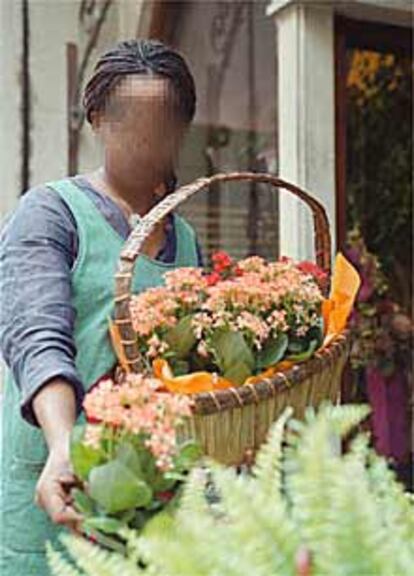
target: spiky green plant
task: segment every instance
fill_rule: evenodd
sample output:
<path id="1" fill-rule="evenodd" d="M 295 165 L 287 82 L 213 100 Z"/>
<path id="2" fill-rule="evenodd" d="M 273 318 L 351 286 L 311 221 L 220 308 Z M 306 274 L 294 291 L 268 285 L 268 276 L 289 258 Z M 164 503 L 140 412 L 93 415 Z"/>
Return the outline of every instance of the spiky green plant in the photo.
<path id="1" fill-rule="evenodd" d="M 48 552 L 54 576 L 293 576 L 300 573 L 300 559 L 306 551 L 303 569 L 313 576 L 407 576 L 412 574 L 414 563 L 414 510 L 412 498 L 404 492 L 385 462 L 371 451 L 366 436 L 360 434 L 353 440 L 347 453 L 341 455 L 340 440 L 351 432 L 368 414 L 367 408 L 360 406 L 324 407 L 317 413 L 309 410 L 303 423 L 293 420 L 288 410 L 273 427 L 267 442 L 260 450 L 252 475 L 242 475 L 213 463 L 209 464 L 208 477 L 218 495 L 214 503 L 206 500 L 206 471 L 195 470 L 190 476 L 175 518 L 159 515 L 142 535 L 128 532 L 128 557 L 110 554 L 82 540 L 67 535 L 62 539 L 78 568 L 73 567 L 49 546 Z"/>

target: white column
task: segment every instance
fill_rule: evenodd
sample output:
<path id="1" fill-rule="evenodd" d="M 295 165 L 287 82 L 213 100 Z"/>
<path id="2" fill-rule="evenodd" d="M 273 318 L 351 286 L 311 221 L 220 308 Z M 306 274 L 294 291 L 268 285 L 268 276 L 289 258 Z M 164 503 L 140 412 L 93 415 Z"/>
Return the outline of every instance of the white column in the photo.
<path id="1" fill-rule="evenodd" d="M 334 23 L 332 8 L 294 3 L 280 7 L 281 3 L 268 7 L 268 14 L 273 15 L 277 29 L 279 175 L 310 192 L 322 202 L 330 219 L 333 247 L 335 243 L 335 124 L 334 101 Z M 281 253 L 300 259 L 310 259 L 314 258 L 312 223 L 308 208 L 285 194 L 281 193 L 280 206 L 280 229 Z"/>

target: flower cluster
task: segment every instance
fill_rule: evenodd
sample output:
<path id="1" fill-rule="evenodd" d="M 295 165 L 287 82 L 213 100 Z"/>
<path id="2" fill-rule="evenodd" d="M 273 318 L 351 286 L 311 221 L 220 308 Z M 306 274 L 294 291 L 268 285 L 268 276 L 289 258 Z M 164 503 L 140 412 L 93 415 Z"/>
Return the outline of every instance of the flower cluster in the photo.
<path id="1" fill-rule="evenodd" d="M 129 374 L 122 383 L 118 384 L 109 379 L 100 381 L 85 397 L 84 406 L 88 422 L 85 435 L 85 443 L 95 447 L 99 445 L 105 426 L 119 430 L 122 434 L 127 433 L 144 437 L 144 444 L 152 453 L 156 461 L 157 466 L 162 470 L 168 470 L 172 465 L 172 459 L 177 449 L 176 434 L 176 428 L 184 418 L 191 415 L 191 405 L 187 397 L 168 394 L 159 391 L 161 384 L 158 380 L 137 374 Z"/>
<path id="2" fill-rule="evenodd" d="M 181 487 L 192 467 L 196 465 L 201 455 L 200 447 L 195 440 L 185 437 L 182 426 L 191 413 L 191 402 L 187 396 L 166 393 L 160 380 L 139 374 L 127 374 L 117 371 L 113 379 L 107 375 L 102 376 L 88 391 L 83 404 L 86 415 L 86 422 L 75 426 L 71 433 L 70 446 L 71 466 L 78 481 L 71 494 L 74 507 L 83 517 L 80 530 L 89 537 L 115 544 L 118 550 L 122 538 L 121 533 L 123 528 L 143 529 L 147 522 L 167 507 L 175 506 L 174 501 L 180 497 Z"/>
<path id="3" fill-rule="evenodd" d="M 164 287 L 158 288 L 151 288 L 142 293 L 139 298 L 133 298 L 131 302 L 131 312 L 134 323 L 134 329 L 140 335 L 145 337 L 151 335 L 156 328 L 163 327 L 172 327 L 176 322 L 176 314 L 179 303 L 177 298 L 171 294 Z"/>
<path id="4" fill-rule="evenodd" d="M 224 331 L 240 333 L 254 356 L 263 350 L 282 334 L 296 341 L 295 345 L 298 350 L 298 339 L 304 341 L 320 329 L 322 296 L 321 286 L 326 280 L 326 274 L 315 265 L 308 262 L 297 264 L 286 256 L 271 264 L 256 255 L 237 262 L 224 252 L 217 252 L 212 256 L 213 268 L 208 274 L 198 268 L 181 268 L 165 274 L 165 286 L 154 288 L 132 297 L 130 308 L 139 348 L 149 364 L 157 357 L 169 360 L 173 369 L 178 367 L 181 374 L 202 368 L 223 374 L 219 361 L 222 356 L 217 347 L 218 334 Z"/>

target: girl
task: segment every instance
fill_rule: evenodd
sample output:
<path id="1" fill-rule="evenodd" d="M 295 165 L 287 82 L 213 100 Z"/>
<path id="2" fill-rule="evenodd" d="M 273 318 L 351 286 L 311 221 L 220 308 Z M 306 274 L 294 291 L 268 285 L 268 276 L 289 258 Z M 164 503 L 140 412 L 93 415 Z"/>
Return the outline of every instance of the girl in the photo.
<path id="1" fill-rule="evenodd" d="M 0 341 L 2 353 L 8 367 L 4 384 L 1 473 L 2 487 L 0 505 L 2 524 L 0 572 L 3 576 L 45 576 L 49 573 L 45 553 L 45 541 L 50 540 L 58 548 L 57 536 L 64 526 L 77 531 L 81 518 L 72 505 L 68 491 L 74 480 L 69 464 L 69 435 L 81 412 L 83 396 L 93 383 L 113 368 L 116 362 L 108 337 L 108 315 L 112 313 L 114 294 L 114 274 L 121 249 L 134 223 L 175 186 L 174 167 L 182 138 L 195 113 L 196 96 L 193 78 L 182 56 L 160 42 L 151 40 L 122 42 L 101 57 L 85 90 L 84 103 L 86 118 L 102 142 L 104 154 L 103 166 L 94 172 L 48 183 L 26 192 L 3 230 L 1 241 Z M 177 215 L 173 215 L 155 229 L 145 245 L 145 255 L 137 259 L 133 287 L 136 292 L 161 283 L 165 271 L 177 266 L 197 266 L 201 260 L 194 232 L 187 222 Z"/>

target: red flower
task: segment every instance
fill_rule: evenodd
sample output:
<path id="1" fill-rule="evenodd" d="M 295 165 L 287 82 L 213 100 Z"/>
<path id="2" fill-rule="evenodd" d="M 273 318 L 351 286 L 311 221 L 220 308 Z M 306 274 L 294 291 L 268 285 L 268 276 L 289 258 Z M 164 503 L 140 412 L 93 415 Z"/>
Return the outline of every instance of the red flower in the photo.
<path id="1" fill-rule="evenodd" d="M 88 416 L 87 414 L 86 419 L 86 421 L 91 424 L 98 424 L 102 422 L 103 421 L 99 419 L 92 416 Z"/>
<path id="2" fill-rule="evenodd" d="M 322 270 L 319 266 L 309 261 L 304 261 L 298 264 L 297 263 L 297 268 L 306 274 L 313 276 L 317 283 L 323 285 L 326 281 L 328 276 L 326 272 Z"/>
<path id="3" fill-rule="evenodd" d="M 220 273 L 228 269 L 233 265 L 233 261 L 227 253 L 223 251 L 219 251 L 212 254 L 212 259 L 214 270 L 215 271 Z"/>
<path id="4" fill-rule="evenodd" d="M 278 260 L 278 262 L 283 263 L 287 263 L 291 262 L 291 259 L 289 257 L 285 256 L 281 256 Z"/>
<path id="5" fill-rule="evenodd" d="M 219 282 L 221 278 L 219 273 L 215 271 L 210 274 L 206 276 L 206 278 L 208 286 L 213 286 Z"/>
<path id="6" fill-rule="evenodd" d="M 174 492 L 170 490 L 171 491 L 165 491 L 156 493 L 156 498 L 160 501 L 164 503 L 166 503 L 170 501 L 174 496 Z"/>

